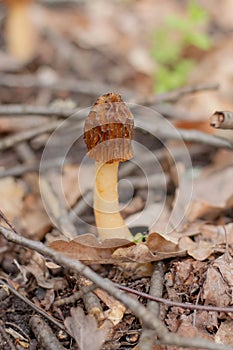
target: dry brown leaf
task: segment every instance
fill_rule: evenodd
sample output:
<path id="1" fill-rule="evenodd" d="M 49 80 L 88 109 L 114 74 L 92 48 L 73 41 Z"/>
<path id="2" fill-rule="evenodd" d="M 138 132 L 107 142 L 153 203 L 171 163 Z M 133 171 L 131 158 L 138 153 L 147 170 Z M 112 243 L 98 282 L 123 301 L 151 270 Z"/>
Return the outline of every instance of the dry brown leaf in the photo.
<path id="1" fill-rule="evenodd" d="M 23 204 L 24 189 L 20 182 L 15 180 L 13 177 L 8 177 L 0 179 L 0 207 L 2 212 L 3 212 L 10 222 L 15 223 L 16 219 L 20 216 Z"/>
<path id="2" fill-rule="evenodd" d="M 198 242 L 195 242 L 188 237 L 182 237 L 179 242 L 179 246 L 181 250 L 186 250 L 190 256 L 199 261 L 202 261 L 208 258 L 215 250 L 215 245 L 212 244 L 214 243 L 206 242 L 202 240 Z"/>
<path id="3" fill-rule="evenodd" d="M 233 171 L 233 166 L 230 166 L 218 171 L 213 171 L 213 169 L 211 174 L 207 170 L 198 177 L 195 182 L 194 185 L 193 199 L 189 207 L 187 217 L 190 221 L 194 221 L 198 218 L 205 216 L 212 218 L 219 214 L 222 211 L 220 210 L 232 207 L 233 203 L 233 189 L 232 185 Z"/>
<path id="4" fill-rule="evenodd" d="M 216 312 L 206 311 L 202 311 L 198 310 L 196 311 L 195 320 L 195 325 L 197 328 L 206 330 L 212 334 L 218 329 L 218 323 L 219 323 L 218 319 L 218 315 Z"/>
<path id="5" fill-rule="evenodd" d="M 228 256 L 227 255 L 226 253 L 215 260 L 213 264 L 213 267 L 218 268 L 219 271 L 224 280 L 228 285 L 231 290 L 231 294 L 233 291 L 233 273 L 232 275 L 233 267 L 233 259 Z"/>
<path id="6" fill-rule="evenodd" d="M 212 266 L 210 266 L 207 271 L 206 279 L 203 286 L 203 300 L 204 298 L 206 304 L 209 304 L 221 307 L 225 307 L 231 304 L 232 303 L 232 299 L 229 293 L 230 289 L 227 283 L 226 283 L 219 270 Z"/>
<path id="7" fill-rule="evenodd" d="M 202 238 L 211 242 L 213 242 L 216 244 L 221 244 L 226 242 L 225 232 L 225 230 L 227 234 L 228 244 L 231 245 L 233 244 L 233 223 L 230 223 L 223 226 L 224 225 L 216 225 L 206 224 L 200 225 L 200 230 L 202 234 Z"/>
<path id="8" fill-rule="evenodd" d="M 38 241 L 42 239 L 50 227 L 51 225 L 50 219 L 46 213 L 42 202 L 39 193 L 31 193 L 24 199 L 20 223 L 20 227 L 25 236 Z"/>
<path id="9" fill-rule="evenodd" d="M 148 263 L 146 262 L 156 261 L 172 257 L 181 256 L 185 255 L 185 251 L 181 251 L 173 239 L 165 235 L 157 233 L 153 233 L 148 236 L 148 242 L 136 244 L 124 239 L 113 239 L 105 240 L 101 243 L 97 240 L 96 236 L 89 234 L 82 235 L 69 242 L 60 240 L 52 242 L 50 245 L 51 248 L 64 253 L 72 258 L 80 260 L 86 263 L 95 263 L 110 264 L 125 262 Z"/>
<path id="10" fill-rule="evenodd" d="M 227 320 L 224 322 L 222 322 L 215 336 L 215 342 L 223 344 L 233 344 L 233 322 L 231 321 L 227 321 Z"/>
<path id="11" fill-rule="evenodd" d="M 178 241 L 170 235 L 170 236 L 165 234 L 153 232 L 149 234 L 147 239 L 146 244 L 150 250 L 150 251 L 155 252 L 173 252 L 177 251 L 178 247 Z"/>
<path id="12" fill-rule="evenodd" d="M 83 261 L 87 263 L 95 263 L 93 262 L 102 263 L 112 263 L 116 260 L 112 258 L 112 253 L 119 247 L 126 247 L 131 245 L 135 243 L 133 243 L 123 239 L 116 239 L 106 240 L 101 244 L 94 235 L 90 234 L 85 234 L 80 236 L 69 242 L 64 241 L 60 240 L 52 242 L 50 245 L 51 248 L 64 253 L 70 257 L 76 259 Z"/>
<path id="13" fill-rule="evenodd" d="M 154 251 L 153 254 L 146 244 L 140 243 L 139 244 L 132 246 L 124 248 L 118 248 L 112 255 L 115 259 L 116 257 L 119 262 L 119 260 L 126 261 L 130 261 L 140 263 L 144 263 L 148 262 L 157 261 L 173 257 L 181 256 L 185 255 L 186 252 L 178 249 L 173 251 L 166 252 L 166 251 L 163 252 L 162 250 L 157 252 Z"/>
<path id="14" fill-rule="evenodd" d="M 124 305 L 117 300 L 101 289 L 97 289 L 93 292 L 110 308 L 104 312 L 106 318 L 110 321 L 111 321 L 114 326 L 121 322 L 122 319 L 124 315 L 126 308 Z"/>
<path id="15" fill-rule="evenodd" d="M 94 317 L 89 316 L 84 314 L 83 310 L 79 307 L 70 309 L 71 316 L 66 318 L 64 322 L 65 325 L 74 338 L 80 350 L 92 349 L 93 350 L 99 350 L 105 340 L 107 333 L 108 329 L 97 328 L 97 323 Z"/>
<path id="16" fill-rule="evenodd" d="M 192 318 L 191 316 L 187 316 L 183 315 L 183 317 L 181 321 L 180 320 L 180 325 L 177 332 L 178 335 L 187 337 L 192 338 L 196 337 L 200 337 L 211 340 L 213 339 L 213 336 L 203 330 L 199 329 L 195 326 L 193 325 Z M 190 350 L 194 350 L 194 348 L 190 347 Z M 168 350 L 172 348 L 168 347 Z M 202 350 L 201 348 L 198 350 Z"/>
<path id="17" fill-rule="evenodd" d="M 41 255 L 38 253 L 34 251 L 29 264 L 25 267 L 26 271 L 30 272 L 35 278 L 39 286 L 43 288 L 48 289 L 53 288 L 54 284 L 54 280 L 49 280 L 49 274 L 46 265 L 45 258 Z"/>

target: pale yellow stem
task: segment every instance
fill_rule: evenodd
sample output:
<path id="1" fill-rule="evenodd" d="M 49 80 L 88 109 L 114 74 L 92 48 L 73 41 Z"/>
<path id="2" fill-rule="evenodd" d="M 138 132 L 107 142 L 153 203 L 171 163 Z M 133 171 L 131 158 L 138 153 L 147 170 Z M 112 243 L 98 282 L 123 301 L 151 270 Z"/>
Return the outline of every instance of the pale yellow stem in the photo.
<path id="1" fill-rule="evenodd" d="M 35 45 L 35 36 L 34 29 L 31 22 L 29 7 L 30 7 L 30 1 L 20 0 L 9 2 L 8 7 L 8 12 L 6 26 L 6 32 L 8 51 L 12 55 L 21 62 L 25 62 L 32 58 L 34 53 Z"/>
<path id="2" fill-rule="evenodd" d="M 117 238 L 122 238 L 132 240 L 133 237 L 129 230 L 126 226 L 124 221 L 119 211 L 119 203 L 117 185 L 118 173 L 118 169 L 119 163 L 115 162 L 111 164 L 103 163 L 96 162 L 95 182 L 94 199 L 94 209 L 96 224 L 98 229 L 99 235 L 102 240 L 106 239 Z"/>

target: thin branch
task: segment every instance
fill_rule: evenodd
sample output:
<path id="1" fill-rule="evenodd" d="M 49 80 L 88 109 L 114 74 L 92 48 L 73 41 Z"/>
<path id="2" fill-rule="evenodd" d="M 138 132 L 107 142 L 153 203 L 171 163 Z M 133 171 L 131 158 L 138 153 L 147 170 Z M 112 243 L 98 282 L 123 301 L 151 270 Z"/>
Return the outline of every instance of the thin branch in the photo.
<path id="1" fill-rule="evenodd" d="M 51 316 L 42 309 L 36 305 L 27 298 L 22 295 L 10 285 L 6 282 L 4 280 L 0 279 L 0 284 L 7 287 L 10 291 L 12 293 L 18 298 L 28 305 L 37 312 L 50 321 L 58 327 L 67 333 L 68 333 L 64 326 L 58 321 Z M 11 231 L 12 233 L 14 232 L 12 231 Z M 15 232 L 14 235 L 16 235 Z"/>
<path id="2" fill-rule="evenodd" d="M 227 111 L 216 111 L 210 118 L 210 125 L 214 127 L 214 128 L 225 129 L 233 129 L 233 112 Z"/>
<path id="3" fill-rule="evenodd" d="M 150 300 L 162 303 L 167 305 L 170 306 L 180 307 L 184 309 L 196 310 L 207 311 L 230 313 L 233 313 L 233 307 L 219 307 L 208 305 L 199 305 L 188 303 L 184 303 L 172 301 L 171 300 L 162 298 L 138 291 L 125 286 L 123 286 L 119 284 L 115 284 L 118 288 L 122 290 Z"/>
<path id="4" fill-rule="evenodd" d="M 10 176 L 20 176 L 26 173 L 34 172 L 38 172 L 40 167 L 40 166 L 39 162 L 34 162 L 31 164 L 25 164 L 27 163 L 22 164 L 6 169 L 0 170 L 0 178 L 2 178 Z M 59 158 L 55 158 L 55 159 L 48 161 L 44 161 L 43 164 L 43 170 L 48 170 L 57 166 L 60 166 L 69 163 L 68 159 Z"/>
<path id="5" fill-rule="evenodd" d="M 193 94 L 199 92 L 215 90 L 218 90 L 220 86 L 218 83 L 206 83 L 202 84 L 199 84 L 190 86 L 186 86 L 172 91 L 161 94 L 156 95 L 150 99 L 148 100 L 147 104 L 154 104 L 168 102 L 172 103 L 176 102 L 184 96 L 189 94 Z"/>
<path id="6" fill-rule="evenodd" d="M 29 129 L 5 138 L 1 139 L 0 144 L 0 151 L 5 150 L 21 142 L 29 140 L 44 133 L 50 132 L 54 130 L 59 126 L 61 122 L 56 120 L 49 123 L 44 124 L 40 126 Z"/>
<path id="7" fill-rule="evenodd" d="M 186 347 L 194 347 L 198 349 L 203 348 L 211 350 L 233 350 L 233 346 L 214 343 L 208 340 L 200 338 L 185 338 L 173 333 L 170 333 L 160 320 L 159 320 L 148 310 L 140 303 L 115 287 L 113 283 L 107 279 L 103 278 L 79 261 L 74 259 L 71 259 L 47 247 L 40 242 L 33 241 L 16 234 L 12 231 L 0 226 L 0 231 L 7 240 L 34 250 L 43 255 L 50 257 L 57 263 L 81 274 L 92 281 L 94 283 L 127 306 L 136 316 L 142 320 L 144 326 L 155 330 L 158 337 L 161 343 Z"/>
<path id="8" fill-rule="evenodd" d="M 162 295 L 163 289 L 163 285 L 164 269 L 163 262 L 159 261 L 159 262 L 154 263 L 154 267 L 152 276 L 151 278 L 150 295 L 156 297 L 161 297 Z M 143 328 L 139 343 L 139 350 L 153 350 L 154 346 L 154 342 L 155 334 L 154 330 Z M 159 318 L 160 314 L 160 306 L 158 302 L 153 301 L 149 300 L 147 304 L 147 309 L 155 315 L 155 317 Z"/>
<path id="9" fill-rule="evenodd" d="M 73 303 L 74 303 L 81 298 L 86 294 L 93 291 L 97 288 L 95 284 L 92 284 L 88 286 L 84 286 L 80 288 L 80 290 L 67 297 L 60 299 L 56 300 L 54 303 L 54 305 L 58 306 L 58 307 L 66 304 Z"/>
<path id="10" fill-rule="evenodd" d="M 40 177 L 40 187 L 44 202 L 46 203 L 46 207 L 50 217 L 52 218 L 58 228 L 68 239 L 72 239 L 78 235 L 77 230 L 73 223 L 69 218 L 66 205 L 65 204 L 61 197 L 62 195 L 60 190 L 60 186 L 58 184 L 60 178 L 59 178 L 58 174 L 54 171 L 49 171 L 47 172 L 43 172 Z"/>
<path id="11" fill-rule="evenodd" d="M 158 128 L 151 123 L 150 127 L 152 131 L 154 127 L 154 133 L 162 139 L 182 139 L 185 141 L 202 143 L 216 147 L 219 147 L 231 149 L 233 148 L 233 143 L 225 139 L 198 131 L 194 130 L 190 130 L 176 129 L 180 133 L 174 132 L 171 130 L 167 130 L 164 128 Z M 21 142 L 29 140 L 44 133 L 51 132 L 61 125 L 61 121 L 56 120 L 37 127 L 24 131 L 5 138 L 0 141 L 0 151 L 7 149 Z M 140 130 L 143 126 L 143 122 L 141 119 L 140 124 Z M 75 126 L 78 127 L 78 125 Z"/>
<path id="12" fill-rule="evenodd" d="M 87 0 L 39 0 L 39 2 L 45 5 L 54 5 L 54 6 L 62 4 L 60 5 L 67 5 L 67 3 L 82 4 L 88 3 L 87 2 Z"/>
<path id="13" fill-rule="evenodd" d="M 0 116 L 24 116 L 28 115 L 43 116 L 54 116 L 63 117 L 65 118 L 70 116 L 71 115 L 80 111 L 79 109 L 61 108 L 50 106 L 40 106 L 13 104 L 9 104 L 11 105 L 0 105 Z M 81 113 L 80 118 L 84 117 Z"/>
<path id="14" fill-rule="evenodd" d="M 176 131 L 180 132 L 179 133 L 179 135 L 171 130 L 167 130 L 160 128 L 162 129 L 159 129 L 155 130 L 156 134 L 163 139 L 182 139 L 183 141 L 192 142 L 196 142 L 212 146 L 218 148 L 218 147 L 222 148 L 233 149 L 233 143 L 226 139 L 202 132 L 194 130 L 188 130 L 180 129 L 176 128 Z M 151 128 L 153 128 L 153 124 L 152 123 Z"/>
<path id="15" fill-rule="evenodd" d="M 54 81 L 53 79 L 49 81 L 47 78 L 47 80 L 41 79 L 37 76 L 28 74 L 26 75 L 0 74 L 0 86 L 7 88 L 29 88 L 27 89 L 40 88 L 38 89 L 46 88 L 55 91 L 68 91 L 79 94 L 85 94 L 89 96 L 98 96 L 104 94 L 109 91 L 114 92 L 118 92 L 120 88 L 124 99 L 129 99 L 133 97 L 132 91 L 99 82 L 88 81 L 84 80 L 70 79 L 63 78 L 63 79 L 58 78 Z"/>
<path id="16" fill-rule="evenodd" d="M 215 83 L 203 84 L 196 84 L 198 85 L 184 87 L 167 93 L 153 96 L 149 98 L 144 96 L 143 97 L 135 96 L 135 92 L 131 90 L 98 82 L 92 82 L 85 80 L 81 80 L 63 79 L 57 78 L 55 82 L 53 81 L 43 80 L 36 76 L 27 74 L 28 75 L 0 74 L 0 86 L 7 88 L 46 88 L 56 91 L 61 91 L 65 90 L 80 94 L 85 94 L 89 96 L 98 96 L 104 94 L 109 91 L 113 92 L 117 92 L 120 90 L 125 100 L 129 100 L 139 104 L 151 105 L 166 102 L 175 102 L 184 96 L 184 95 L 191 94 L 208 90 L 216 90 L 219 88 L 219 84 Z"/>
<path id="17" fill-rule="evenodd" d="M 166 327 L 157 319 L 147 311 L 145 307 L 138 302 L 121 291 L 110 281 L 101 277 L 93 271 L 78 260 L 72 259 L 52 249 L 47 247 L 40 242 L 35 241 L 27 239 L 22 236 L 16 234 L 12 231 L 0 226 L 0 232 L 7 240 L 12 242 L 23 246 L 36 251 L 41 254 L 46 256 L 52 259 L 57 263 L 81 274 L 101 288 L 102 288 L 117 299 L 126 305 L 134 312 L 136 316 L 142 319 L 147 327 L 154 328 L 161 338 L 165 337 L 168 333 Z"/>
<path id="18" fill-rule="evenodd" d="M 34 315 L 36 316 L 32 316 L 29 322 L 30 325 L 33 332 L 34 333 L 39 344 L 44 350 L 65 350 L 65 349 L 58 340 L 49 326 L 41 317 Z"/>
<path id="19" fill-rule="evenodd" d="M 12 342 L 9 336 L 6 332 L 3 326 L 3 323 L 0 319 L 0 344 L 4 344 L 4 342 L 6 346 L 7 345 L 9 350 L 16 350 L 16 348 L 14 344 Z"/>

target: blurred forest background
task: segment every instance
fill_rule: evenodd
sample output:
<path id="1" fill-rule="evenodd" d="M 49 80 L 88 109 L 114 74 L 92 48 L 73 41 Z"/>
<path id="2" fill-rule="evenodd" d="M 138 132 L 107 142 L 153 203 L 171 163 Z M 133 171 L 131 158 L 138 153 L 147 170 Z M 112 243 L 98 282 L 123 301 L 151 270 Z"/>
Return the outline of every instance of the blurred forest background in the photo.
<path id="1" fill-rule="evenodd" d="M 224 0 L 220 2 L 214 0 L 160 1 L 156 0 L 126 1 L 56 1 L 48 0 L 42 1 L 10 0 L 1 2 L 0 17 L 1 32 L 0 41 L 0 69 L 2 73 L 17 74 L 19 79 L 33 74 L 35 80 L 48 84 L 67 79 L 79 81 L 91 81 L 93 86 L 100 83 L 114 85 L 119 90 L 124 87 L 144 96 L 168 91 L 182 86 L 206 82 L 215 82 L 221 85 L 220 93 L 210 94 L 207 101 L 206 96 L 202 95 L 197 98 L 188 97 L 182 104 L 198 116 L 208 115 L 222 104 L 225 109 L 230 109 L 232 96 L 231 90 L 232 76 L 232 0 Z M 4 90 L 1 94 L 1 103 L 24 103 L 32 92 L 26 89 L 14 96 L 15 100 Z M 70 90 L 69 95 L 78 105 L 87 103 L 85 91 L 80 91 L 82 98 Z M 65 87 L 56 92 L 52 98 L 66 98 L 68 94 Z M 21 20 L 16 18 L 16 11 L 23 13 Z M 48 96 L 44 98 L 43 104 L 51 102 Z"/>
<path id="2" fill-rule="evenodd" d="M 146 148 L 136 150 L 136 157 L 142 160 L 142 169 L 129 162 L 120 169 L 119 178 L 127 178 L 133 187 L 122 185 L 119 189 L 123 217 L 150 229 L 149 239 L 154 249 L 150 250 L 141 236 L 134 246 L 133 261 L 162 260 L 153 264 L 156 277 L 143 269 L 132 273 L 113 265 L 94 265 L 95 271 L 104 278 L 140 292 L 149 293 L 155 280 L 161 283 L 154 294 L 169 299 L 169 305 L 161 304 L 161 312 L 155 307 L 154 311 L 170 331 L 193 340 L 195 348 L 224 349 L 219 344 L 233 343 L 232 313 L 212 311 L 211 307 L 232 307 L 233 282 L 232 278 L 233 230 L 232 218 L 233 130 L 217 130 L 209 126 L 209 118 L 216 110 L 233 112 L 233 0 L 227 0 L 54 0 L 1 0 L 0 8 L 0 208 L 11 224 L 11 236 L 17 231 L 37 244 L 40 240 L 47 245 L 57 239 L 89 232 L 97 233 L 92 207 L 93 181 L 88 163 L 83 165 L 83 187 L 81 192 L 77 185 L 77 173 L 86 151 L 83 139 L 77 140 L 66 155 L 66 161 L 62 170 L 62 188 L 66 201 L 58 191 L 60 178 L 54 169 L 59 162 L 59 153 L 71 140 L 70 134 L 66 132 L 54 139 L 54 154 L 49 154 L 40 177 L 38 172 L 43 151 L 52 132 L 68 117 L 93 104 L 100 95 L 110 92 L 119 92 L 125 101 L 148 107 L 148 116 L 158 111 L 178 129 L 186 146 L 177 140 L 177 135 L 156 125 L 155 119 L 151 118 L 151 125 L 158 134 L 158 139 L 147 132 L 135 130 L 135 140 Z M 144 350 L 143 337 L 139 340 L 145 329 L 139 320 L 143 318 L 137 307 L 131 308 L 112 298 L 103 290 L 96 294 L 98 309 L 94 321 L 87 318 L 88 302 L 82 295 L 83 301 L 69 300 L 66 305 L 61 299 L 87 287 L 89 282 L 79 274 L 73 276 L 59 261 L 57 266 L 36 251 L 27 249 L 23 243 L 6 236 L 0 225 L 0 274 L 11 293 L 0 287 L 0 346 L 2 350 L 100 349 L 104 350 L 125 349 Z M 189 175 L 194 169 L 195 191 L 182 233 L 178 232 L 175 241 L 166 236 L 154 223 L 156 210 L 166 207 L 161 218 L 166 222 L 179 194 L 182 201 L 192 186 Z M 153 342 L 155 333 L 150 334 L 150 341 L 146 350 L 180 350 L 184 344 L 183 338 L 172 345 L 171 339 L 161 345 Z M 32 319 L 32 308 L 35 315 L 43 311 L 52 329 L 49 336 L 40 337 L 44 324 L 37 331 L 37 320 Z M 68 130 L 82 134 L 85 112 L 81 111 L 74 129 Z M 75 311 L 82 322 L 75 328 L 86 334 L 83 338 L 72 334 L 71 325 L 76 322 Z M 175 302 L 197 304 L 207 309 L 194 310 L 175 305 Z M 107 335 L 100 332 L 97 324 L 101 324 L 111 320 Z M 199 336 L 212 343 L 198 347 L 194 340 Z M 80 237 L 81 253 L 93 247 Z M 146 305 L 145 294 L 131 299 L 140 302 L 139 306 Z M 134 221 L 134 214 L 144 212 L 141 222 Z M 148 203 L 148 177 L 151 182 L 151 197 Z M 148 154 L 151 150 L 156 158 L 155 166 Z M 172 160 L 166 149 L 172 150 L 176 156 Z M 187 162 L 186 147 L 193 163 Z M 181 204 L 179 215 L 184 216 L 184 209 Z M 136 117 L 143 123 L 143 112 Z M 51 347 L 46 338 L 56 345 Z M 59 247 L 67 246 L 63 240 Z M 0 213 L 2 224 L 5 216 Z M 35 304 L 41 308 L 35 311 Z M 71 304 L 78 306 L 71 309 Z"/>

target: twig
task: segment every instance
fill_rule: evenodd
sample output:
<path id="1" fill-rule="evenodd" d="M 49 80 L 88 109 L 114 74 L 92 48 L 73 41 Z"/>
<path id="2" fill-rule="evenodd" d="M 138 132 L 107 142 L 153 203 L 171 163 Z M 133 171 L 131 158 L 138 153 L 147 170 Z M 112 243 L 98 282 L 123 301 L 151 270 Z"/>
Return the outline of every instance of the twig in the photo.
<path id="1" fill-rule="evenodd" d="M 161 103 L 168 102 L 173 103 L 177 101 L 186 95 L 210 90 L 215 90 L 219 89 L 220 84 L 216 83 L 203 83 L 205 84 L 200 84 L 189 86 L 188 86 L 181 88 L 165 93 L 156 95 L 150 99 L 148 100 L 147 104 Z"/>
<path id="2" fill-rule="evenodd" d="M 14 295 L 32 308 L 37 312 L 50 321 L 58 327 L 67 333 L 68 333 L 64 326 L 59 322 L 47 313 L 42 309 L 33 303 L 27 298 L 20 294 L 20 293 L 7 283 L 1 279 L 0 280 L 0 284 L 7 286 L 7 287 Z M 18 236 L 14 233 L 14 234 L 16 237 Z M 14 232 L 12 231 L 11 231 L 12 233 Z"/>
<path id="3" fill-rule="evenodd" d="M 65 349 L 58 340 L 53 333 L 53 332 L 46 322 L 40 317 L 35 315 L 36 316 L 32 316 L 29 323 L 32 329 L 33 333 L 34 333 L 39 344 L 44 350 L 65 350 Z"/>
<path id="4" fill-rule="evenodd" d="M 45 88 L 56 91 L 70 91 L 74 93 L 81 94 L 85 94 L 89 96 L 98 96 L 104 94 L 109 91 L 114 92 L 119 91 L 119 87 L 114 86 L 97 82 L 83 80 L 61 79 L 57 78 L 56 81 L 52 80 L 52 81 L 41 79 L 34 75 L 22 75 L 4 74 L 0 74 L 0 86 L 7 88 L 26 88 L 30 89 L 35 88 Z M 132 98 L 134 94 L 129 90 L 121 89 L 122 94 L 124 97 L 124 99 L 128 99 Z"/>
<path id="5" fill-rule="evenodd" d="M 97 287 L 93 284 L 89 286 L 84 286 L 78 291 L 72 294 L 72 295 L 65 298 L 59 299 L 54 302 L 54 305 L 59 306 L 61 306 L 65 304 L 73 303 L 84 296 L 87 293 L 94 291 Z"/>
<path id="6" fill-rule="evenodd" d="M 82 4 L 84 4 L 88 1 L 86 0 L 40 0 L 38 1 L 42 3 L 42 4 L 49 5 L 55 5 L 53 6 L 61 4 L 63 5 L 67 5 L 67 3 Z"/>
<path id="7" fill-rule="evenodd" d="M 60 60 L 64 62 L 67 62 L 73 71 L 78 72 L 79 76 L 81 72 L 81 78 L 86 79 L 92 79 L 92 70 L 90 70 L 90 66 L 86 64 L 86 62 L 87 61 L 78 59 L 82 55 L 81 51 L 82 50 L 73 44 L 58 31 L 51 28 L 47 28 L 44 30 L 44 34 L 48 39 L 52 47 L 54 47 Z"/>
<path id="8" fill-rule="evenodd" d="M 10 176 L 16 176 L 14 177 L 20 176 L 26 173 L 34 172 L 38 172 L 41 165 L 37 162 L 35 162 L 31 164 L 22 164 L 15 166 L 11 168 L 0 170 L 0 178 L 2 178 Z M 57 166 L 60 166 L 64 164 L 67 164 L 67 159 L 64 160 L 63 158 L 59 158 L 48 161 L 44 161 L 43 164 L 43 170 L 48 170 Z"/>
<path id="9" fill-rule="evenodd" d="M 75 108 L 75 109 L 60 108 L 52 106 L 41 106 L 25 105 L 15 104 L 11 104 L 9 105 L 0 105 L 0 116 L 23 116 L 27 115 L 42 116 L 55 116 L 62 117 L 66 118 L 75 113 L 80 112 L 80 119 L 84 117 L 81 110 Z"/>
<path id="10" fill-rule="evenodd" d="M 28 130 L 21 132 L 5 138 L 1 139 L 0 144 L 0 151 L 7 149 L 21 142 L 29 140 L 44 133 L 53 131 L 55 129 L 59 126 L 61 122 L 56 120 L 42 125 L 37 127 L 32 128 Z"/>
<path id="11" fill-rule="evenodd" d="M 53 131 L 57 128 L 61 126 L 61 121 L 57 120 L 44 124 L 40 126 L 34 127 L 25 131 L 3 138 L 0 142 L 0 151 L 5 150 L 16 145 L 21 142 L 30 140 L 37 136 L 42 135 L 40 134 L 48 133 Z M 81 123 L 77 121 L 75 124 L 75 128 L 79 128 Z M 65 123 L 64 127 L 68 125 L 69 124 Z M 75 119 L 72 119 L 73 123 Z M 71 120 L 68 121 L 71 122 Z"/>
<path id="12" fill-rule="evenodd" d="M 0 321 L 0 345 L 5 343 L 5 345 L 7 345 L 7 349 L 10 350 L 16 350 L 16 348 L 12 342 L 10 338 L 6 332 L 3 326 L 2 325 L 2 321 Z M 2 350 L 6 349 L 6 348 L 2 348 Z M 2 341 L 1 341 L 2 339 L 1 338 L 5 339 Z"/>
<path id="13" fill-rule="evenodd" d="M 160 297 L 162 296 L 163 288 L 163 283 L 164 267 L 162 262 L 157 262 L 155 263 L 154 264 L 154 268 L 153 273 L 151 279 L 150 294 L 151 296 Z M 155 333 L 152 329 L 143 328 L 139 343 L 139 350 L 153 350 L 154 343 Z M 152 301 L 148 301 L 147 305 L 147 309 L 155 315 L 155 317 L 159 318 L 160 312 L 160 307 L 159 303 Z"/>
<path id="14" fill-rule="evenodd" d="M 71 259 L 47 247 L 40 242 L 33 241 L 16 234 L 12 231 L 0 226 L 0 231 L 7 240 L 31 249 L 35 250 L 40 253 L 53 259 L 55 262 L 81 274 L 91 280 L 91 281 L 130 308 L 135 315 L 142 320 L 144 326 L 155 330 L 158 337 L 161 343 L 186 347 L 205 348 L 211 350 L 233 350 L 233 346 L 220 344 L 217 344 L 208 340 L 200 338 L 185 338 L 173 333 L 168 332 L 168 331 L 161 321 L 157 319 L 154 315 L 135 299 L 130 297 L 115 287 L 113 283 L 110 281 L 101 277 L 89 268 L 77 260 Z"/>
<path id="15" fill-rule="evenodd" d="M 122 290 L 150 300 L 162 303 L 171 306 L 180 307 L 184 309 L 196 310 L 207 311 L 220 312 L 229 313 L 233 313 L 233 307 L 219 307 L 208 305 L 199 305 L 188 303 L 184 303 L 172 301 L 171 300 L 158 297 L 152 296 L 149 294 L 141 292 L 119 284 L 115 284 L 118 288 Z"/>
<path id="16" fill-rule="evenodd" d="M 66 206 L 62 199 L 62 195 L 60 189 L 59 182 L 60 178 L 58 174 L 54 171 L 49 171 L 47 172 L 43 172 L 40 176 L 40 185 L 41 193 L 46 204 L 46 208 L 49 213 L 49 216 L 52 217 L 57 227 L 68 239 L 72 239 L 78 235 L 77 230 L 73 223 L 69 218 Z"/>
<path id="17" fill-rule="evenodd" d="M 227 140 L 213 135 L 198 131 L 194 130 L 188 130 L 180 129 L 176 128 L 176 131 L 180 132 L 179 133 L 179 135 L 171 130 L 166 130 L 161 128 L 155 131 L 156 134 L 163 139 L 181 139 L 184 141 L 192 142 L 196 142 L 208 145 L 215 147 L 225 148 L 229 149 L 233 149 L 233 143 Z M 153 124 L 151 124 L 151 129 L 153 128 Z"/>
<path id="18" fill-rule="evenodd" d="M 210 125 L 214 127 L 214 128 L 225 129 L 233 129 L 233 112 L 227 111 L 216 111 L 210 118 Z"/>

